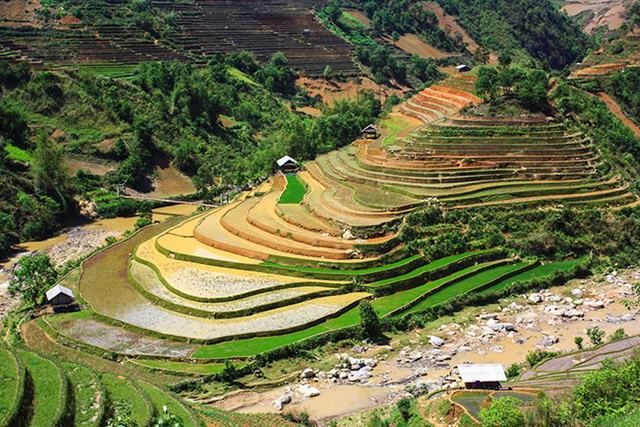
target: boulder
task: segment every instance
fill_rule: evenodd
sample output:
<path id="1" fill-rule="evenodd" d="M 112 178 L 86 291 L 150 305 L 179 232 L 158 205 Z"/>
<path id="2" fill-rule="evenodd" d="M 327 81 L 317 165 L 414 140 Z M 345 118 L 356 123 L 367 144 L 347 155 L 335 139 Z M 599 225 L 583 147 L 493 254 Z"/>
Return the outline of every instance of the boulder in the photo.
<path id="1" fill-rule="evenodd" d="M 307 384 L 303 385 L 301 385 L 297 390 L 297 392 L 301 394 L 303 396 L 308 398 L 317 396 L 321 393 L 318 389 Z"/>
<path id="2" fill-rule="evenodd" d="M 537 293 L 533 293 L 535 294 L 531 294 L 528 298 L 528 301 L 534 304 L 537 304 L 543 301 L 543 299 L 544 299 L 542 295 Z"/>
<path id="3" fill-rule="evenodd" d="M 434 336 L 430 336 L 429 338 L 429 342 L 432 346 L 436 346 L 438 347 L 443 345 L 444 344 L 444 340 L 438 337 Z"/>
<path id="4" fill-rule="evenodd" d="M 545 335 L 541 341 L 537 344 L 542 346 L 547 347 L 551 346 L 559 342 L 559 338 L 555 336 L 551 335 L 552 336 Z"/>
<path id="5" fill-rule="evenodd" d="M 600 308 L 604 308 L 605 306 L 605 302 L 602 300 L 593 300 L 591 301 L 586 301 L 585 300 L 584 305 L 589 307 L 598 309 Z"/>
<path id="6" fill-rule="evenodd" d="M 360 345 L 356 345 L 352 348 L 352 352 L 357 354 L 361 354 L 365 352 L 365 348 Z"/>
<path id="7" fill-rule="evenodd" d="M 314 370 L 310 368 L 307 368 L 303 370 L 300 376 L 302 377 L 300 378 L 311 378 L 315 376 L 315 374 Z"/>
<path id="8" fill-rule="evenodd" d="M 583 292 L 581 289 L 577 288 L 576 288 L 571 291 L 571 293 L 572 295 L 577 298 L 581 298 L 583 296 Z"/>

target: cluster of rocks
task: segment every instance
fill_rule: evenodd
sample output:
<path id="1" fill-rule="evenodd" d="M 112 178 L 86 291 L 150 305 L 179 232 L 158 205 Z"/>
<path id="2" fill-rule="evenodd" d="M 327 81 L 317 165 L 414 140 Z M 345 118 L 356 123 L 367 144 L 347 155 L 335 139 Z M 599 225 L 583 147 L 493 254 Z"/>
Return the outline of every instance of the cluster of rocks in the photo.
<path id="1" fill-rule="evenodd" d="M 53 262 L 56 266 L 60 266 L 66 263 L 83 257 L 104 245 L 107 238 L 111 237 L 116 238 L 120 237 L 122 233 L 113 231 L 84 229 L 80 227 L 76 227 L 64 231 L 66 235 L 66 239 L 52 247 L 48 252 Z"/>

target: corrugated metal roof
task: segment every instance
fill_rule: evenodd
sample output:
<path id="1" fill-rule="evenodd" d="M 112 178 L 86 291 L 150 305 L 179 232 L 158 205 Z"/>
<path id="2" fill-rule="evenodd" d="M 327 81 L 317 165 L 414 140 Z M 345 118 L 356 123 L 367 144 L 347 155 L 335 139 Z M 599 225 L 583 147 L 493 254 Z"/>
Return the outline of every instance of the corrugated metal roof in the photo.
<path id="1" fill-rule="evenodd" d="M 296 164 L 298 163 L 296 160 L 289 156 L 285 156 L 277 160 L 277 163 L 279 167 L 280 167 L 289 162 L 292 162 Z"/>
<path id="2" fill-rule="evenodd" d="M 46 292 L 46 297 L 48 301 L 49 301 L 56 296 L 60 294 L 64 294 L 72 298 L 74 298 L 74 296 L 73 292 L 69 289 L 63 286 L 58 284 L 59 285 L 56 285 Z"/>
<path id="3" fill-rule="evenodd" d="M 506 381 L 506 378 L 503 365 L 499 364 L 462 364 L 457 366 L 463 382 L 468 383 L 473 383 L 477 381 L 482 382 Z"/>

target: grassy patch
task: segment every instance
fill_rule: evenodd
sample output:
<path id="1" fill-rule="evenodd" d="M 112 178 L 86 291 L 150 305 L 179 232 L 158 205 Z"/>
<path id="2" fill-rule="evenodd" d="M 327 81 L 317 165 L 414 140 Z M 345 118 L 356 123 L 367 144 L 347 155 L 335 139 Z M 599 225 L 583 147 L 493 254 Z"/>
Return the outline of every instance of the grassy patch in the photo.
<path id="1" fill-rule="evenodd" d="M 9 159 L 26 163 L 30 163 L 32 161 L 32 157 L 31 153 L 19 147 L 9 144 L 5 145 L 5 150 Z"/>
<path id="2" fill-rule="evenodd" d="M 193 358 L 210 358 L 240 356 L 251 356 L 316 335 L 355 325 L 359 322 L 359 312 L 356 307 L 335 318 L 313 327 L 298 332 L 276 336 L 232 341 L 203 346 L 194 352 Z M 481 266 L 473 266 L 436 281 L 430 282 L 422 286 L 373 300 L 372 305 L 379 315 L 383 316 L 398 308 L 412 301 L 423 293 L 447 281 L 476 269 Z M 433 295 L 441 294 L 439 292 Z"/>
<path id="3" fill-rule="evenodd" d="M 221 363 L 198 363 L 198 364 L 179 362 L 159 360 L 137 360 L 133 363 L 149 368 L 189 374 L 203 375 L 207 375 L 219 373 L 224 369 L 225 365 Z"/>
<path id="4" fill-rule="evenodd" d="M 280 198 L 279 203 L 284 204 L 299 204 L 303 199 L 307 191 L 302 183 L 296 173 L 296 175 L 287 175 L 287 185 L 285 189 Z"/>
<path id="5" fill-rule="evenodd" d="M 124 419 L 131 419 L 139 426 L 146 426 L 150 424 L 153 416 L 153 408 L 147 396 L 142 391 L 137 389 L 131 382 L 121 377 L 117 377 L 103 373 L 101 380 L 104 385 L 108 395 L 109 399 L 110 416 L 114 419 L 120 417 Z"/>
<path id="6" fill-rule="evenodd" d="M 74 426 L 100 426 L 104 412 L 104 407 L 106 398 L 104 388 L 95 374 L 85 367 L 64 362 L 63 367 L 70 381 L 74 391 L 75 397 L 75 411 Z"/>
<path id="7" fill-rule="evenodd" d="M 23 385 L 24 378 L 21 374 L 22 369 L 18 361 L 9 350 L 0 347 L 0 425 L 6 425 L 16 413 L 24 390 Z"/>
<path id="8" fill-rule="evenodd" d="M 236 68 L 229 68 L 228 73 L 232 76 L 250 85 L 255 86 L 259 86 L 258 84 L 244 73 L 238 69 Z"/>
<path id="9" fill-rule="evenodd" d="M 186 406 L 177 399 L 171 396 L 169 392 L 161 389 L 147 382 L 138 382 L 138 386 L 147 394 L 155 410 L 156 414 L 161 415 L 164 411 L 164 407 L 166 407 L 168 412 L 172 414 L 181 420 L 181 426 L 188 427 L 196 427 L 198 424 L 193 415 L 187 408 Z"/>
<path id="10" fill-rule="evenodd" d="M 51 361 L 28 351 L 20 351 L 20 356 L 24 362 L 30 377 L 33 382 L 34 393 L 33 402 L 33 415 L 31 419 L 30 426 L 34 427 L 55 425 L 62 418 L 63 408 L 61 407 L 62 401 L 61 397 L 66 393 L 66 388 L 57 366 Z"/>
<path id="11" fill-rule="evenodd" d="M 471 291 L 500 276 L 523 267 L 527 263 L 521 262 L 522 263 L 509 264 L 486 270 L 455 283 L 445 287 L 426 298 L 402 314 L 423 310 L 446 301 L 454 297 Z"/>
<path id="12" fill-rule="evenodd" d="M 500 282 L 488 289 L 481 292 L 481 293 L 494 292 L 501 290 L 511 284 L 519 281 L 522 282 L 530 280 L 534 278 L 542 278 L 556 271 L 567 271 L 574 267 L 580 260 L 570 260 L 566 261 L 558 262 L 544 264 L 504 280 Z"/>

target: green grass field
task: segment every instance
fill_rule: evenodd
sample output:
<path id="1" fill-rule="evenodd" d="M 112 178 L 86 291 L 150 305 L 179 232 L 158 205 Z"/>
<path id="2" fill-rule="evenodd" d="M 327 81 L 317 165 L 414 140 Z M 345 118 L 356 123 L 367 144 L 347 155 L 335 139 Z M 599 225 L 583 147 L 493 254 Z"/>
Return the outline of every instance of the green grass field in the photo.
<path id="1" fill-rule="evenodd" d="M 158 360 L 137 360 L 133 363 L 149 368 L 174 372 L 201 375 L 207 375 L 219 373 L 224 369 L 225 365 L 221 363 L 190 363 L 170 361 Z"/>
<path id="2" fill-rule="evenodd" d="M 287 185 L 285 189 L 280 198 L 279 203 L 284 204 L 299 204 L 303 199 L 307 191 L 302 183 L 296 175 L 287 175 Z"/>
<path id="3" fill-rule="evenodd" d="M 568 260 L 566 261 L 549 263 L 538 266 L 509 278 L 496 284 L 489 290 L 480 291 L 482 293 L 499 291 L 511 284 L 519 281 L 521 282 L 530 280 L 534 278 L 542 278 L 556 271 L 567 271 L 574 267 L 580 260 Z"/>
<path id="4" fill-rule="evenodd" d="M 109 406 L 113 419 L 118 419 L 116 417 L 129 418 L 136 423 L 139 427 L 147 426 L 151 423 L 153 416 L 153 407 L 148 397 L 142 392 L 132 385 L 128 380 L 119 378 L 108 374 L 103 374 L 101 380 L 105 387 L 109 400 Z"/>
<path id="5" fill-rule="evenodd" d="M 26 163 L 30 163 L 32 159 L 31 153 L 19 147 L 10 144 L 5 145 L 5 150 L 9 159 Z"/>
<path id="6" fill-rule="evenodd" d="M 203 346 L 194 352 L 193 358 L 215 358 L 241 356 L 251 356 L 323 333 L 355 325 L 359 322 L 359 311 L 356 307 L 335 318 L 313 327 L 293 333 L 269 337 L 232 341 Z M 443 278 L 412 289 L 376 299 L 372 301 L 372 305 L 379 315 L 383 316 L 398 308 L 412 301 L 423 293 L 436 287 L 450 280 L 480 268 L 480 266 L 473 266 Z"/>
<path id="7" fill-rule="evenodd" d="M 63 413 L 62 402 L 62 398 L 66 393 L 66 385 L 57 366 L 51 361 L 28 351 L 20 351 L 19 354 L 25 365 L 30 377 L 33 382 L 34 391 L 33 404 L 33 413 L 29 426 L 35 427 L 56 425 L 61 420 Z"/>
<path id="8" fill-rule="evenodd" d="M 13 417 L 17 412 L 23 390 L 24 390 L 22 382 L 24 379 L 20 374 L 21 368 L 18 361 L 11 352 L 4 348 L 0 347 L 0 426 L 5 426 L 9 422 L 8 417 Z"/>
<path id="9" fill-rule="evenodd" d="M 169 392 L 161 389 L 156 386 L 144 381 L 139 381 L 137 384 L 146 394 L 149 398 L 157 415 L 161 416 L 164 411 L 164 407 L 166 407 L 168 412 L 179 418 L 183 427 L 197 427 L 198 423 L 193 414 L 189 411 L 185 405 L 172 396 L 171 396 Z"/>
<path id="10" fill-rule="evenodd" d="M 74 426 L 78 427 L 83 426 L 100 426 L 104 415 L 104 409 L 106 398 L 106 393 L 96 374 L 86 367 L 69 363 L 63 363 L 63 368 L 73 387 L 75 400 L 75 407 Z"/>

